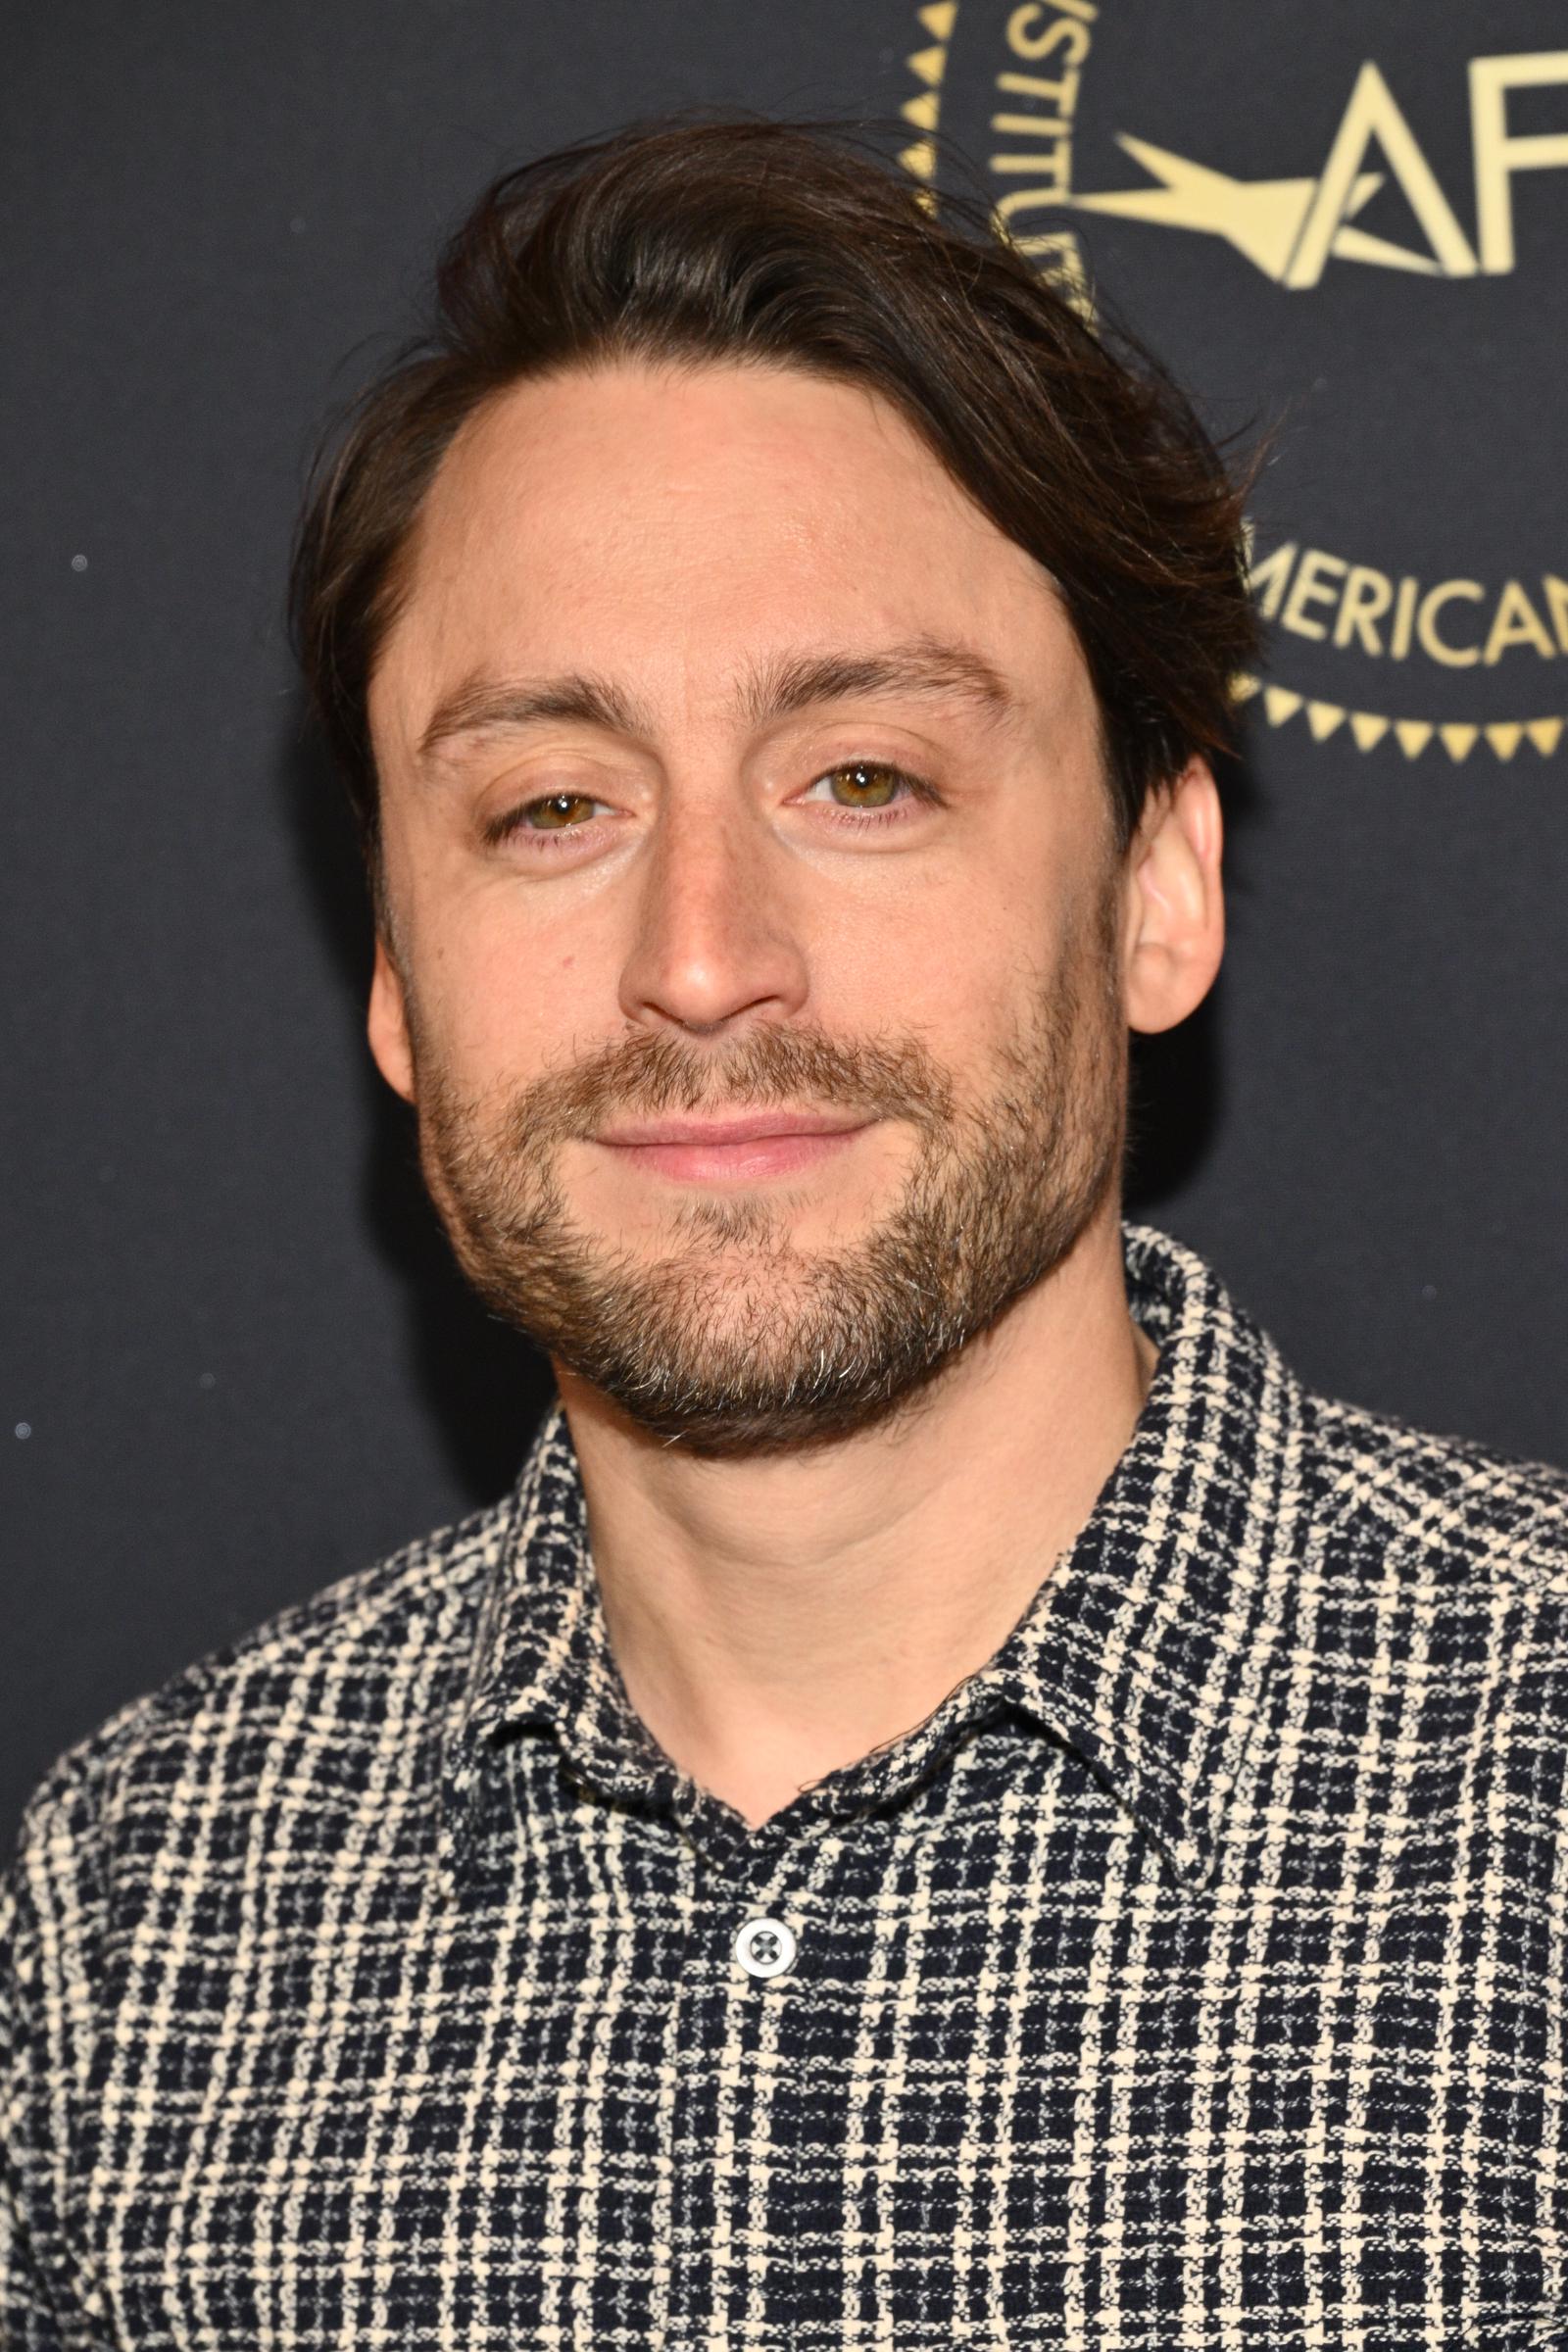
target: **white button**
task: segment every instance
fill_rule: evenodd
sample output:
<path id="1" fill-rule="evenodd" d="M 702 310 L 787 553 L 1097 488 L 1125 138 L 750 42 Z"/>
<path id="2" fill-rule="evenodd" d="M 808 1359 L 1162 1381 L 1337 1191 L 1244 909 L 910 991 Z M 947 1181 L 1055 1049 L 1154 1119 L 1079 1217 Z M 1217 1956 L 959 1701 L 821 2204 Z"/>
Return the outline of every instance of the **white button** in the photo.
<path id="1" fill-rule="evenodd" d="M 749 1921 L 742 1927 L 735 1940 L 734 1953 L 741 1966 L 754 1978 L 764 1979 L 779 1975 L 791 1965 L 797 1950 L 797 1937 L 787 1924 L 772 1917 L 760 1917 Z"/>

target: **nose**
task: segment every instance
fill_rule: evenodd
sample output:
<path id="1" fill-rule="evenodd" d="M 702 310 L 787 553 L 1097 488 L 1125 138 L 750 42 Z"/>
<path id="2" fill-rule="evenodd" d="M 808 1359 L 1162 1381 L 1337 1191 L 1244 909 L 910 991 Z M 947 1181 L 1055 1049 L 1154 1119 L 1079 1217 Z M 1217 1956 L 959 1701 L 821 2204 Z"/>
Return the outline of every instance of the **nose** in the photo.
<path id="1" fill-rule="evenodd" d="M 741 807 L 715 808 L 710 801 L 701 807 L 663 809 L 640 874 L 634 935 L 622 968 L 619 1001 L 625 1016 L 642 1026 L 732 1035 L 758 1018 L 784 1018 L 801 1009 L 808 992 L 808 958 L 790 915 L 780 850 L 768 837 L 764 818 Z"/>

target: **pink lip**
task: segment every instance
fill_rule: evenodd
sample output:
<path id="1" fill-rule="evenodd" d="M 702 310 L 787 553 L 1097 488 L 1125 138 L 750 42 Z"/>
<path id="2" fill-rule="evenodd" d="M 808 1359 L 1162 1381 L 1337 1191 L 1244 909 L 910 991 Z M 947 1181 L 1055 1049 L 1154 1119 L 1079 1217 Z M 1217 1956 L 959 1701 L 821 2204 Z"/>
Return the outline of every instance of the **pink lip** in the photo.
<path id="1" fill-rule="evenodd" d="M 601 1130 L 595 1141 L 612 1146 L 632 1147 L 674 1145 L 725 1145 L 749 1143 L 761 1138 L 847 1133 L 868 1122 L 845 1119 L 841 1114 L 771 1110 L 721 1120 L 668 1119 Z"/>
<path id="2" fill-rule="evenodd" d="M 833 1154 L 871 1122 L 863 1119 L 847 1124 L 842 1114 L 778 1111 L 757 1112 L 728 1120 L 669 1119 L 604 1130 L 594 1141 L 622 1152 L 644 1167 L 685 1182 L 747 1181 L 803 1170 Z"/>

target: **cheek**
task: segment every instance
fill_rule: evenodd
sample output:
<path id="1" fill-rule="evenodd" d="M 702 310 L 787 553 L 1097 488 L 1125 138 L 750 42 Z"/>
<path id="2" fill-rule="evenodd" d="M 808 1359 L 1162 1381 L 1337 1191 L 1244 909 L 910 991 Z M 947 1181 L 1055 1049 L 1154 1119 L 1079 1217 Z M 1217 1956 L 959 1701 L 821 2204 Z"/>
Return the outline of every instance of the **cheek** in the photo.
<path id="1" fill-rule="evenodd" d="M 580 924 L 519 926 L 514 910 L 498 900 L 486 905 L 471 899 L 440 922 L 421 925 L 414 959 L 419 976 L 416 1006 L 424 1041 L 466 1091 L 478 1093 L 493 1084 L 522 1081 L 603 1040 L 616 1025 L 613 980 Z"/>
<path id="2" fill-rule="evenodd" d="M 984 1065 L 1016 1022 L 1017 1012 L 1051 967 L 1057 915 L 1046 885 L 1009 878 L 1004 884 L 995 872 L 924 877 L 920 886 L 876 908 L 840 909 L 842 920 L 822 927 L 811 958 L 815 1011 L 828 1031 L 917 1036 L 956 1076 Z"/>

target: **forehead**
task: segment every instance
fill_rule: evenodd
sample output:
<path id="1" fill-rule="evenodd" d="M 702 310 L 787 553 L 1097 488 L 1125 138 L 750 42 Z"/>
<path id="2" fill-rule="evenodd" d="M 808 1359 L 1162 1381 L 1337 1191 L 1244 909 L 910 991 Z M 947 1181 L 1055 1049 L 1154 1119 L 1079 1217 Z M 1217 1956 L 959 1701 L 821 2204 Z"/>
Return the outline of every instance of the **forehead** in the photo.
<path id="1" fill-rule="evenodd" d="M 683 367 L 620 364 L 526 382 L 496 397 L 464 427 L 439 468 L 410 546 L 403 603 L 371 684 L 371 724 L 405 738 L 459 675 L 589 665 L 636 680 L 644 698 L 674 705 L 717 697 L 738 672 L 808 641 L 861 651 L 923 637 L 979 645 L 998 666 L 1051 701 L 1077 683 L 1083 663 L 1060 601 L 1044 569 L 991 521 L 893 405 L 870 391 L 791 368 L 710 364 Z"/>

